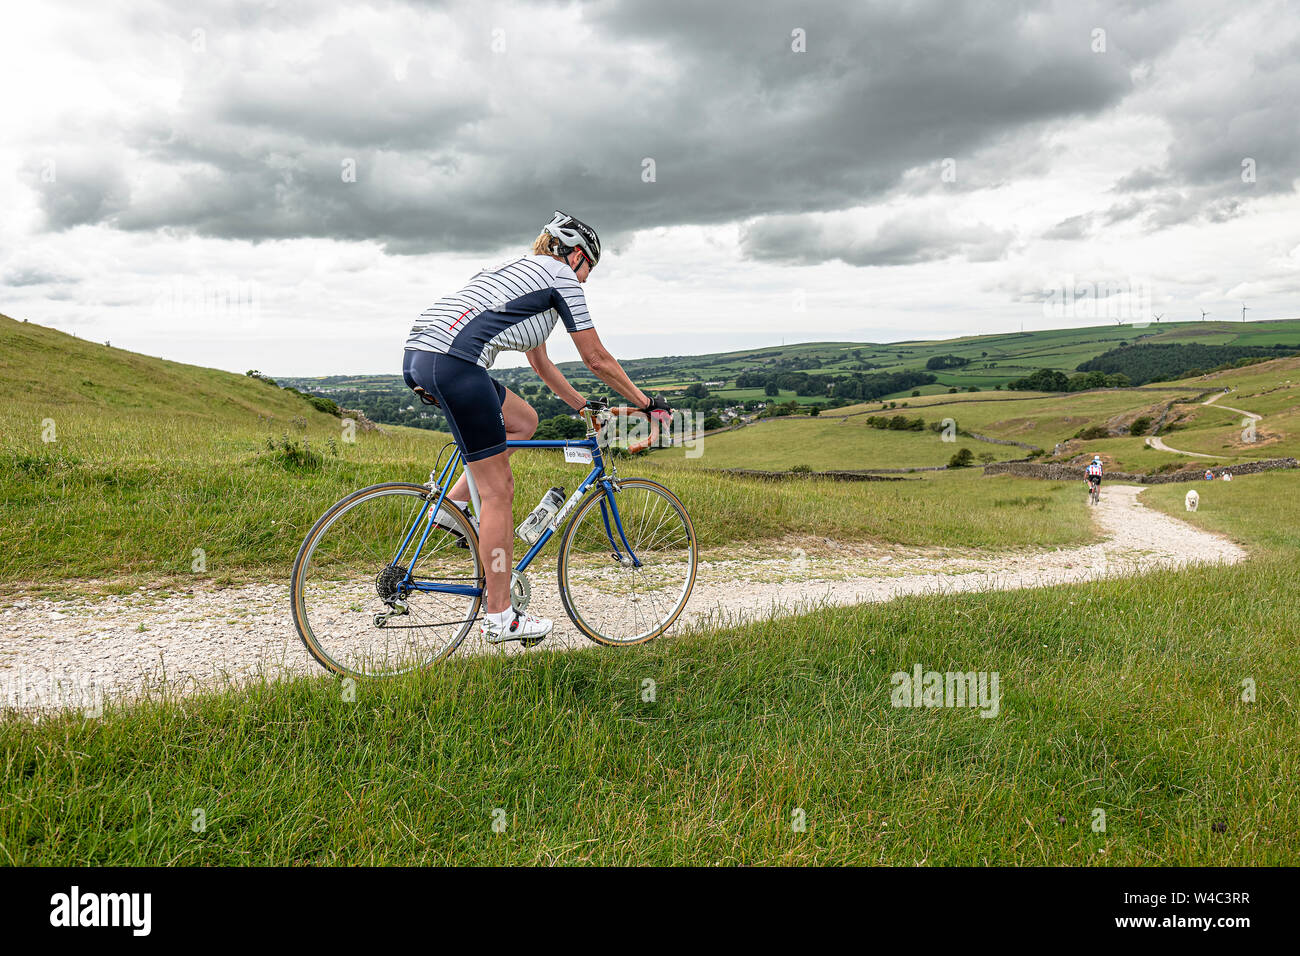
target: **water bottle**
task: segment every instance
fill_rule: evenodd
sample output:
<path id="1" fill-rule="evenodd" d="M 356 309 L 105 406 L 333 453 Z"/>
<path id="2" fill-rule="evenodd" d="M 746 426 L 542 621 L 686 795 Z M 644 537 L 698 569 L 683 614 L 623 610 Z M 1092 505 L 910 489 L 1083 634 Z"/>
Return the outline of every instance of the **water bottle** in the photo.
<path id="1" fill-rule="evenodd" d="M 552 519 L 565 502 L 564 488 L 552 487 L 537 506 L 516 529 L 516 533 L 520 539 L 530 546 L 536 542 Z"/>

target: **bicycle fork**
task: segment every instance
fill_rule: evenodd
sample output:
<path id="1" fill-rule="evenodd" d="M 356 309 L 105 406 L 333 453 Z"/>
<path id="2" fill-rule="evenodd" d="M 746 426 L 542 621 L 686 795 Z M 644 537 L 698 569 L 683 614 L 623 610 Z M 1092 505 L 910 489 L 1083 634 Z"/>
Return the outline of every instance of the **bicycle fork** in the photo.
<path id="1" fill-rule="evenodd" d="M 626 537 L 616 505 L 611 506 L 614 494 L 618 489 L 613 483 L 607 481 L 604 486 L 606 493 L 606 498 L 600 502 L 603 523 L 612 549 L 611 557 L 625 567 L 640 568 L 643 564 L 636 555 Z M 610 511 L 613 511 L 614 525 L 618 533 L 618 541 L 616 541 L 610 523 Z M 620 553 L 619 546 L 620 541 L 626 554 Z"/>

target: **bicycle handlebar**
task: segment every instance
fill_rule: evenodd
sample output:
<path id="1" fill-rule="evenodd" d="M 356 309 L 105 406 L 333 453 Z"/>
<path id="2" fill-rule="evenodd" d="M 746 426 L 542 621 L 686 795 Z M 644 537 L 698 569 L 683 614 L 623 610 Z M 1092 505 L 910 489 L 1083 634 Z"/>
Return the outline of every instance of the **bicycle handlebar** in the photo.
<path id="1" fill-rule="evenodd" d="M 589 432 L 595 432 L 598 437 L 602 434 L 606 425 L 614 418 L 636 414 L 646 417 L 650 424 L 650 432 L 646 439 L 628 444 L 628 451 L 634 454 L 652 446 L 656 442 L 659 432 L 659 421 L 655 416 L 639 408 L 626 406 L 609 407 L 602 402 L 589 401 L 581 412 L 588 424 Z"/>

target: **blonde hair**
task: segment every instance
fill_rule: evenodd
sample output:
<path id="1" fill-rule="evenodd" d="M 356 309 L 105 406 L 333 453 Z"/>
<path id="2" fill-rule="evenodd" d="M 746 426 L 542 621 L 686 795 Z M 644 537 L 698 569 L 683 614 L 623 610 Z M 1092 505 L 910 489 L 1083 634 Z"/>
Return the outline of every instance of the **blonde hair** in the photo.
<path id="1" fill-rule="evenodd" d="M 554 248 L 559 241 L 548 232 L 544 230 L 537 238 L 532 245 L 532 254 L 537 255 L 555 255 Z"/>

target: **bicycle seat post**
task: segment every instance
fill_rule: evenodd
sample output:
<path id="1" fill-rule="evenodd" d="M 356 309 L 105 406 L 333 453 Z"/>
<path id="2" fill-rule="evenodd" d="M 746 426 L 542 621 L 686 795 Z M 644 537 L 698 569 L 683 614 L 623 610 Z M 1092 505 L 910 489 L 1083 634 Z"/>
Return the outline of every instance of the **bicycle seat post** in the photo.
<path id="1" fill-rule="evenodd" d="M 481 516 L 481 499 L 473 476 L 467 464 L 465 464 L 464 471 L 470 493 L 473 511 L 474 516 Z"/>

